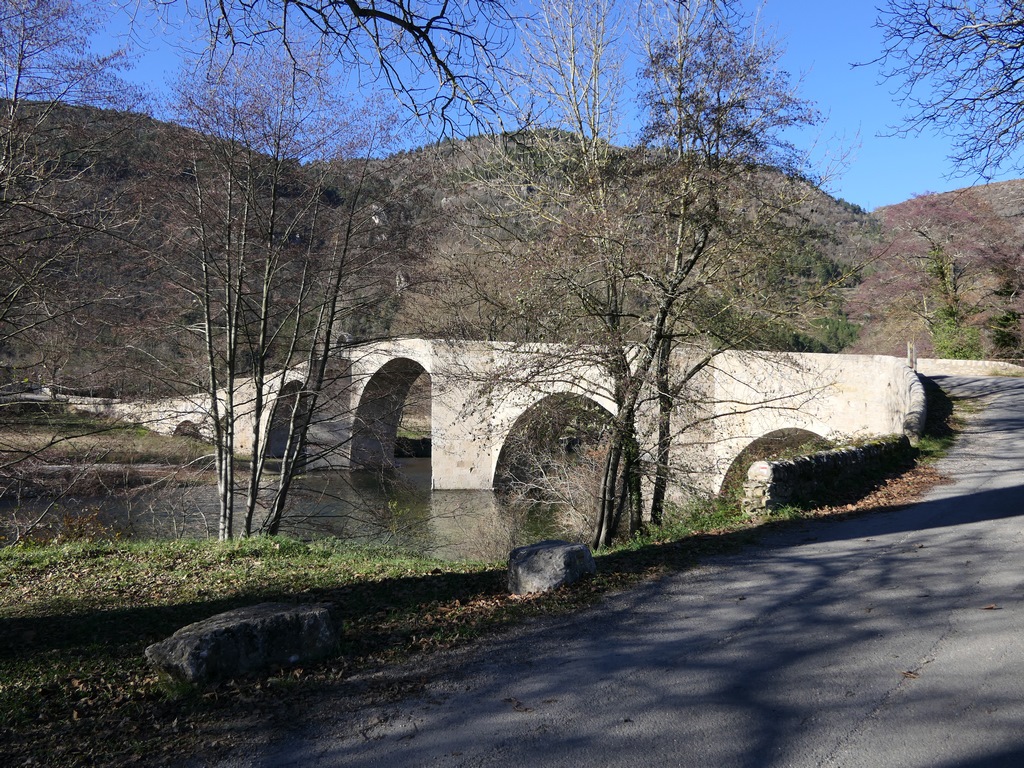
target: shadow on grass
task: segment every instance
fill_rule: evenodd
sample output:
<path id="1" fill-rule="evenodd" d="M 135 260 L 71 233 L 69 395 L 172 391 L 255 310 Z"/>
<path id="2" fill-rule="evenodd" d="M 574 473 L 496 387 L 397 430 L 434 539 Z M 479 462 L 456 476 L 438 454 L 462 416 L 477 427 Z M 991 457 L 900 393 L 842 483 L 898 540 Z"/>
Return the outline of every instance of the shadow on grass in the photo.
<path id="1" fill-rule="evenodd" d="M 243 590 L 225 598 L 213 598 L 177 604 L 78 610 L 71 601 L 62 602 L 61 610 L 44 615 L 5 618 L 0 626 L 0 660 L 21 658 L 73 651 L 76 656 L 111 656 L 116 648 L 127 654 L 140 653 L 145 646 L 167 637 L 183 626 L 226 611 L 263 602 L 303 603 L 330 602 L 336 619 L 346 626 L 370 626 L 377 624 L 389 628 L 399 621 L 408 621 L 409 614 L 422 611 L 439 602 L 466 601 L 503 594 L 504 574 L 495 569 L 472 573 L 445 573 L 358 583 L 336 588 L 312 589 L 297 595 L 287 588 Z M 350 644 L 364 652 L 373 652 L 381 644 L 373 642 L 372 633 L 365 639 Z"/>
<path id="2" fill-rule="evenodd" d="M 921 381 L 925 390 L 927 405 L 926 419 L 923 432 L 925 436 L 947 443 L 952 441 L 956 434 L 954 417 L 954 401 L 932 378 L 921 376 Z"/>

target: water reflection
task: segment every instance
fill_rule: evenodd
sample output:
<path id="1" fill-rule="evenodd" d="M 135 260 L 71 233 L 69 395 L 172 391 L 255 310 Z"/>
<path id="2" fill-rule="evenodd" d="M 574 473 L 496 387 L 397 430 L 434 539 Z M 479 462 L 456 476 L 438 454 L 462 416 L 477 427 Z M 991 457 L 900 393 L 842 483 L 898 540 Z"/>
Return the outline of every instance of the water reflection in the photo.
<path id="1" fill-rule="evenodd" d="M 293 487 L 288 511 L 280 529 L 282 534 L 308 539 L 330 535 L 359 543 L 391 545 L 404 551 L 451 560 L 502 560 L 514 546 L 552 536 L 548 516 L 540 509 L 528 514 L 505 508 L 492 491 L 430 491 L 430 459 L 403 459 L 395 472 L 315 472 L 298 479 Z M 155 486 L 104 497 L 68 498 L 51 503 L 51 517 L 90 517 L 105 526 L 136 538 L 205 538 L 217 536 L 218 509 L 215 486 L 209 485 L 169 485 Z M 46 511 L 47 502 L 37 499 L 7 508 L 6 513 L 27 521 Z"/>
<path id="2" fill-rule="evenodd" d="M 395 472 L 316 473 L 303 478 L 292 500 L 292 508 L 281 532 L 302 537 L 329 535 L 370 543 L 387 543 L 406 551 L 452 560 L 494 560 L 506 557 L 510 549 L 528 540 L 547 535 L 542 515 L 525 515 L 505 507 L 492 491 L 430 491 L 430 459 L 406 459 L 400 461 Z"/>

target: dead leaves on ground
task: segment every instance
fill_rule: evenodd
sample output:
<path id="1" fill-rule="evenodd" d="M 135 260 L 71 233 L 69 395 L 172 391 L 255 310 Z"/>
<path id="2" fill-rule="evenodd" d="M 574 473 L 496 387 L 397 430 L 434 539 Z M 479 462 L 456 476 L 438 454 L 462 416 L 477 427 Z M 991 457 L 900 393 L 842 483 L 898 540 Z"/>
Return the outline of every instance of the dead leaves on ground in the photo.
<path id="1" fill-rule="evenodd" d="M 823 506 L 808 513 L 815 517 L 833 516 L 848 513 L 859 513 L 872 512 L 903 507 L 915 502 L 925 493 L 935 486 L 947 484 L 953 482 L 929 465 L 918 465 L 898 475 L 887 478 L 879 485 L 861 497 L 846 503 Z"/>

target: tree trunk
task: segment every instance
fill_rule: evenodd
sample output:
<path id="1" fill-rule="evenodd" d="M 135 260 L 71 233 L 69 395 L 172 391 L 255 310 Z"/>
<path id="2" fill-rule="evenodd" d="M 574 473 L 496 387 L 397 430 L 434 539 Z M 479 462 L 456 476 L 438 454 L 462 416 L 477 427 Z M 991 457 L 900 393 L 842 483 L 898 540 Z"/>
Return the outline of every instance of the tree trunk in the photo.
<path id="1" fill-rule="evenodd" d="M 673 400 L 669 386 L 671 346 L 668 339 L 663 339 L 659 348 L 656 381 L 658 393 L 658 436 L 655 475 L 652 492 L 650 517 L 652 525 L 661 526 L 664 518 L 664 502 L 667 491 L 671 440 L 671 419 Z"/>
<path id="2" fill-rule="evenodd" d="M 643 514 L 642 481 L 640 461 L 640 450 L 635 433 L 632 429 L 627 437 L 624 449 L 626 459 L 623 471 L 623 491 L 625 495 L 628 512 L 629 527 L 628 531 L 630 538 L 644 530 Z"/>
<path id="3" fill-rule="evenodd" d="M 592 544 L 594 549 L 600 549 L 610 544 L 615 533 L 616 512 L 619 500 L 618 491 L 619 468 L 622 456 L 622 446 L 621 441 L 614 432 L 606 461 L 602 485 L 602 492 Z"/>

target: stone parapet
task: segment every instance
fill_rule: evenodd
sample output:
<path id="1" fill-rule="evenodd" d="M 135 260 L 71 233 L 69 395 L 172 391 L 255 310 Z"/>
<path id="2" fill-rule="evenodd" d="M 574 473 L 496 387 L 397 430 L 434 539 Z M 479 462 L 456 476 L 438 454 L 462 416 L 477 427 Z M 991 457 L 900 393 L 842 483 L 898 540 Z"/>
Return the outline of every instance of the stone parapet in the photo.
<path id="1" fill-rule="evenodd" d="M 838 485 L 856 478 L 868 472 L 875 472 L 908 455 L 912 448 L 907 435 L 885 437 L 860 446 L 827 451 L 786 460 L 754 462 L 749 469 L 741 504 L 746 514 L 755 515 L 790 504 L 812 502 Z"/>
<path id="2" fill-rule="evenodd" d="M 962 360 L 919 358 L 917 362 L 917 371 L 924 376 L 958 375 L 965 376 L 1024 376 L 1024 366 L 1004 361 L 982 360 Z"/>
<path id="3" fill-rule="evenodd" d="M 901 395 L 906 400 L 901 403 L 903 408 L 903 434 L 915 445 L 923 432 L 927 416 L 927 399 L 925 390 L 918 374 L 909 367 L 904 366 L 900 369 L 904 380 L 904 385 L 900 390 Z"/>

